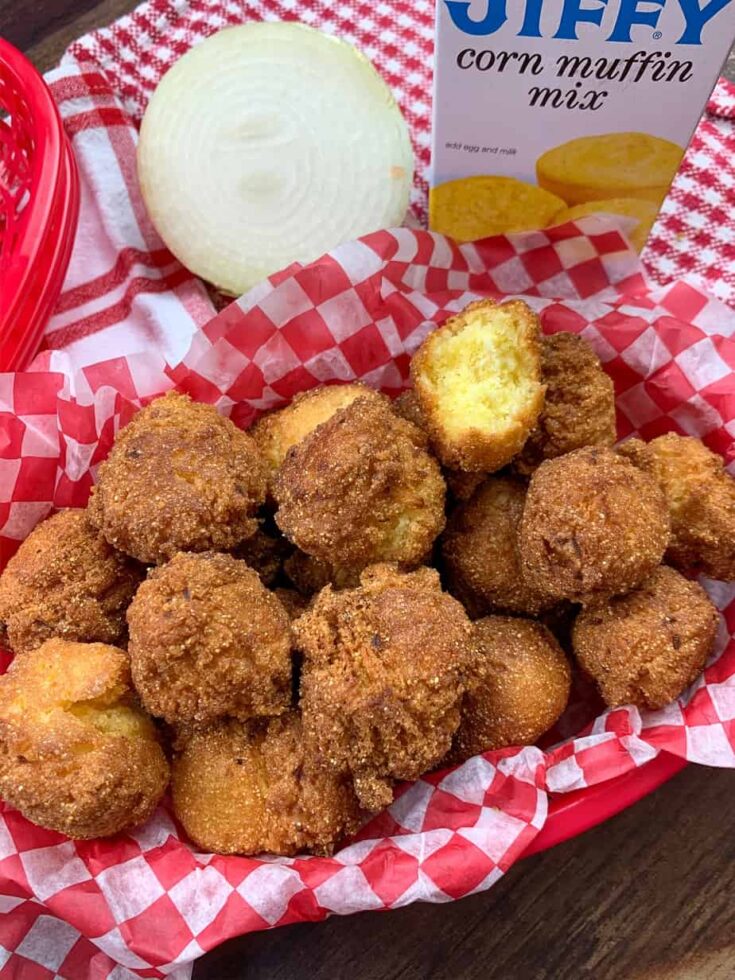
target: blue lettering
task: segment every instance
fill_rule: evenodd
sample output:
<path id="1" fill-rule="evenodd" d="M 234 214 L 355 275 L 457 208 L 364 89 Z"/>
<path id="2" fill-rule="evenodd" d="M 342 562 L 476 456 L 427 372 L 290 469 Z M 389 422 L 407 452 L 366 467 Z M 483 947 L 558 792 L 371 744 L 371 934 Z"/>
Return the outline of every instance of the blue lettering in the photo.
<path id="1" fill-rule="evenodd" d="M 445 0 L 451 18 L 456 27 L 465 33 L 476 36 L 483 35 L 489 35 L 497 31 L 507 20 L 506 5 L 506 0 L 488 0 L 488 7 L 485 15 L 481 20 L 476 20 L 470 17 L 469 10 L 471 4 L 466 0 Z"/>
<path id="2" fill-rule="evenodd" d="M 518 36 L 531 37 L 542 37 L 540 22 L 543 0 L 527 0 L 526 10 L 523 23 Z"/>
<path id="3" fill-rule="evenodd" d="M 702 45 L 702 30 L 706 23 L 729 4 L 730 0 L 712 0 L 701 9 L 698 0 L 678 0 L 686 21 L 686 28 L 677 43 Z"/>
<path id="4" fill-rule="evenodd" d="M 576 30 L 577 24 L 583 22 L 590 23 L 600 26 L 608 0 L 593 0 L 602 5 L 595 8 L 581 7 L 585 0 L 564 0 L 562 14 L 559 28 L 553 38 L 560 39 L 578 40 L 578 36 Z"/>
<path id="5" fill-rule="evenodd" d="M 732 0 L 620 0 L 612 33 L 607 37 L 608 41 L 629 43 L 633 40 L 632 33 L 635 27 L 656 28 L 666 3 L 678 4 L 685 21 L 685 29 L 676 44 L 702 45 L 702 32 L 707 23 L 732 2 Z M 473 36 L 486 36 L 496 33 L 508 20 L 508 0 L 485 0 L 485 13 L 472 16 L 470 12 L 474 0 L 443 0 L 453 23 L 463 33 Z M 564 40 L 578 40 L 577 25 L 586 23 L 601 27 L 609 0 L 553 0 L 562 7 L 558 30 L 552 37 Z M 545 0 L 523 0 L 523 20 L 517 37 L 542 38 L 541 21 Z M 515 8 L 520 14 L 521 0 L 514 0 Z"/>
<path id="6" fill-rule="evenodd" d="M 613 31 L 607 40 L 614 41 L 631 42 L 631 30 L 633 25 L 644 25 L 654 28 L 656 27 L 666 0 L 622 0 Z M 642 3 L 654 3 L 659 9 L 646 11 L 639 9 Z"/>

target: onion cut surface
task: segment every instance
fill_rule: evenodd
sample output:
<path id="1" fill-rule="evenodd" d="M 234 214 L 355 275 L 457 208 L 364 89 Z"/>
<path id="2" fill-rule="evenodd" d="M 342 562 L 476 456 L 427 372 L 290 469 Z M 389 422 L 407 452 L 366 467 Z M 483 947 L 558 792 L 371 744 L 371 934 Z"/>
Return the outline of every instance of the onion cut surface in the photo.
<path id="1" fill-rule="evenodd" d="M 342 242 L 404 222 L 413 176 L 413 157 L 407 125 L 389 89 L 367 58 L 347 43 L 300 24 L 289 22 L 262 22 L 224 29 L 188 51 L 165 75 L 151 98 L 142 122 L 138 152 L 138 170 L 143 196 L 152 220 L 168 248 L 189 270 L 235 296 L 294 261 L 309 263 Z"/>

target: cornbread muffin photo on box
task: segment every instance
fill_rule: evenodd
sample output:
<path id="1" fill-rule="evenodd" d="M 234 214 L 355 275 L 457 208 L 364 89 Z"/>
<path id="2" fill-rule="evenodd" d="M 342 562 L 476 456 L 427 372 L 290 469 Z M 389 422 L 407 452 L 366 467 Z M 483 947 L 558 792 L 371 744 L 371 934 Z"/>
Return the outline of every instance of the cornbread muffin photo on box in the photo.
<path id="1" fill-rule="evenodd" d="M 659 211 L 659 206 L 651 201 L 634 198 L 614 198 L 607 200 L 600 200 L 590 201 L 570 207 L 558 213 L 554 218 L 550 225 L 559 225 L 585 217 L 597 214 L 605 214 L 618 215 L 635 219 L 638 224 L 627 234 L 637 253 L 643 250 Z"/>
<path id="2" fill-rule="evenodd" d="M 266 497 L 267 466 L 254 440 L 221 415 L 210 405 L 192 401 L 188 396 L 169 391 L 138 412 L 118 434 L 107 460 L 102 464 L 88 507 L 90 519 L 112 546 L 146 563 L 162 563 L 180 551 L 229 550 L 255 533 L 258 527 L 255 513 Z"/>
<path id="3" fill-rule="evenodd" d="M 463 242 L 473 241 L 494 235 L 542 228 L 554 223 L 555 216 L 565 208 L 565 200 L 555 194 L 536 186 L 511 177 L 481 175 L 452 180 L 431 188 L 429 201 L 431 229 Z"/>
<path id="4" fill-rule="evenodd" d="M 50 639 L 34 650 L 16 658 L 5 675 L 0 678 L 0 797 L 37 825 L 80 839 L 103 837 L 140 825 L 151 815 L 168 785 L 169 769 L 153 724 L 140 708 L 132 688 L 128 658 L 124 652 L 110 645 Z"/>
<path id="5" fill-rule="evenodd" d="M 472 303 L 427 336 L 412 359 L 410 371 L 416 397 L 434 451 L 445 467 L 472 472 L 493 472 L 503 467 L 520 451 L 537 422 L 543 408 L 545 391 L 541 375 L 541 337 L 538 317 L 524 301 L 514 300 L 499 304 L 491 300 L 480 300 Z"/>
<path id="6" fill-rule="evenodd" d="M 126 610 L 145 573 L 144 567 L 111 547 L 99 531 L 89 521 L 86 508 L 61 511 L 39 523 L 22 543 L 0 577 L 0 624 L 5 626 L 8 646 L 17 654 L 27 653 L 53 636 L 75 641 L 123 644 L 127 641 Z"/>
<path id="7" fill-rule="evenodd" d="M 130 661 L 135 686 L 147 711 L 171 724 L 205 725 L 225 716 L 241 719 L 282 714 L 289 706 L 291 694 L 291 640 L 290 617 L 275 595 L 264 587 L 256 571 L 230 555 L 215 553 L 179 553 L 168 563 L 153 569 L 139 589 L 128 611 Z"/>
<path id="8" fill-rule="evenodd" d="M 322 766 L 306 751 L 300 714 L 292 711 L 275 720 L 245 723 L 225 721 L 188 737 L 174 758 L 172 769 L 172 793 L 174 809 L 188 835 L 198 846 L 213 853 L 250 855 L 264 852 L 288 856 L 304 851 L 330 855 L 337 843 L 357 829 L 360 821 L 360 809 L 349 779 Z"/>
<path id="9" fill-rule="evenodd" d="M 571 669 L 568 659 L 550 630 L 540 623 L 527 619 L 504 616 L 489 616 L 473 623 L 479 650 L 469 665 L 467 687 L 462 708 L 462 718 L 447 763 L 456 764 L 482 752 L 515 745 L 533 744 L 555 724 L 567 706 L 571 687 Z"/>
<path id="10" fill-rule="evenodd" d="M 573 649 L 580 666 L 595 680 L 606 703 L 612 707 L 629 704 L 642 708 L 658 709 L 675 700 L 698 677 L 714 648 L 719 618 L 717 610 L 700 584 L 688 580 L 672 568 L 661 566 L 634 591 L 591 606 L 580 613 L 573 627 Z"/>
<path id="11" fill-rule="evenodd" d="M 601 135 L 579 137 L 547 151 L 536 162 L 538 185 L 571 205 L 616 198 L 638 198 L 660 206 L 679 167 L 684 151 L 682 147 L 670 141 L 642 132 L 614 132 Z"/>
<path id="12" fill-rule="evenodd" d="M 466 668 L 475 653 L 473 627 L 460 603 L 442 591 L 437 571 L 426 568 L 404 574 L 392 565 L 375 565 L 363 572 L 359 588 L 337 592 L 326 586 L 294 627 L 297 648 L 305 656 L 301 679 L 301 704 L 306 742 L 325 767 L 351 777 L 360 803 L 366 810 L 379 810 L 391 803 L 393 785 L 398 780 L 413 780 L 439 763 L 446 754 L 459 723 Z"/>

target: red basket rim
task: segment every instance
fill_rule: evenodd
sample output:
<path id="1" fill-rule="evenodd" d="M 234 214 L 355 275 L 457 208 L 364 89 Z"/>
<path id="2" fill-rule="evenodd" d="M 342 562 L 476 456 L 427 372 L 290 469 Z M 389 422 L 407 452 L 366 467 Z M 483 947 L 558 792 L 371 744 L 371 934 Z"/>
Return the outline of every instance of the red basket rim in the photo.
<path id="1" fill-rule="evenodd" d="M 618 814 L 653 792 L 687 766 L 687 760 L 667 752 L 661 752 L 657 757 L 642 766 L 614 778 L 580 790 L 550 798 L 547 821 L 524 853 L 524 857 L 539 853 L 580 835 Z"/>
<path id="2" fill-rule="evenodd" d="M 16 88 L 22 91 L 32 113 L 35 145 L 32 164 L 32 198 L 22 232 L 4 272 L 4 288 L 0 297 L 0 368 L 6 371 L 23 369 L 35 352 L 46 323 L 61 289 L 71 253 L 79 206 L 79 178 L 71 146 L 66 136 L 58 109 L 44 80 L 35 68 L 16 48 L 0 37 L 0 62 Z"/>

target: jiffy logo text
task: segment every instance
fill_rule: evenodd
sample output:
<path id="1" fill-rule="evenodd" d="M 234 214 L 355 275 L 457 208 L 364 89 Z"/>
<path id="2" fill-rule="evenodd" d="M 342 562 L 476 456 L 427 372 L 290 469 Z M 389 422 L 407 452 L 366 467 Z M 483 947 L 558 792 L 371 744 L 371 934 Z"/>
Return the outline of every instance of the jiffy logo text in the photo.
<path id="1" fill-rule="evenodd" d="M 613 42 L 628 42 L 641 39 L 633 36 L 634 32 L 638 34 L 644 29 L 655 34 L 662 13 L 668 4 L 676 8 L 680 18 L 681 35 L 673 42 L 679 44 L 701 45 L 703 28 L 733 0 L 560 0 L 485 0 L 471 12 L 473 4 L 467 0 L 444 0 L 454 25 L 464 33 L 476 36 L 487 36 L 495 33 L 510 19 L 518 19 L 516 34 L 520 37 L 543 37 L 542 22 L 549 7 L 561 11 L 552 38 L 578 41 L 578 27 L 582 24 L 596 25 L 606 32 L 606 39 Z"/>

